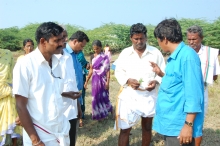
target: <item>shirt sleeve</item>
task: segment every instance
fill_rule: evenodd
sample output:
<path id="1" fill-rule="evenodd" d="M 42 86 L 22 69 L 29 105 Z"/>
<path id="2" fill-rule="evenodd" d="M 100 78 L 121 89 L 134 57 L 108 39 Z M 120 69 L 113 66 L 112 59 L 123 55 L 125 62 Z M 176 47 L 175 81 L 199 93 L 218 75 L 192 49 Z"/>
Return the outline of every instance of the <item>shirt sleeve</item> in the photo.
<path id="1" fill-rule="evenodd" d="M 202 112 L 202 105 L 204 98 L 204 91 L 203 78 L 202 76 L 200 64 L 198 62 L 197 64 L 195 60 L 186 60 L 183 65 L 182 72 L 183 72 L 182 74 L 184 93 L 183 91 L 185 101 L 184 108 L 184 112 L 189 113 L 195 113 Z"/>
<path id="2" fill-rule="evenodd" d="M 122 53 L 121 53 L 118 58 L 117 61 L 116 67 L 115 70 L 115 76 L 117 80 L 121 86 L 125 86 L 127 82 L 128 78 L 129 79 L 126 73 L 126 71 L 124 67 L 125 62 L 126 63 Z"/>
<path id="3" fill-rule="evenodd" d="M 86 60 L 84 56 L 83 52 L 81 52 L 77 54 L 77 58 L 78 60 L 81 64 L 83 68 L 86 68 L 88 62 Z"/>
<path id="4" fill-rule="evenodd" d="M 215 55 L 215 59 L 214 66 L 213 77 L 215 75 L 219 75 L 220 73 L 220 69 L 218 57 L 218 50 L 216 49 L 217 50 Z"/>
<path id="5" fill-rule="evenodd" d="M 30 85 L 30 73 L 27 68 L 26 63 L 27 65 L 27 63 L 23 61 L 25 60 L 21 60 L 17 62 L 13 70 L 13 94 L 15 94 L 23 96 L 27 98 L 28 98 L 29 89 Z M 22 63 L 23 62 L 25 63 Z"/>

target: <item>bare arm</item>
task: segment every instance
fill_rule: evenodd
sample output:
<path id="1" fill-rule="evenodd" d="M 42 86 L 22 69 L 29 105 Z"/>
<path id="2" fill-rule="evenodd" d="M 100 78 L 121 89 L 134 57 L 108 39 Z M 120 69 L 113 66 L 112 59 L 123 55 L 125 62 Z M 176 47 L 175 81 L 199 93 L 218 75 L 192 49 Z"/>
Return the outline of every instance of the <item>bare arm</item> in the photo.
<path id="1" fill-rule="evenodd" d="M 90 67 L 89 72 L 84 85 L 84 88 L 87 89 L 87 85 L 92 75 L 93 71 L 92 65 L 90 63 Z"/>
<path id="2" fill-rule="evenodd" d="M 192 141 L 193 127 L 189 126 L 185 124 L 184 124 L 179 136 L 179 138 L 180 144 L 184 144 L 191 143 Z M 188 113 L 186 117 L 186 121 L 189 122 L 193 123 L 196 116 L 196 113 Z"/>
<path id="3" fill-rule="evenodd" d="M 61 95 L 67 98 L 74 99 L 72 100 L 78 99 L 81 95 L 83 93 L 79 92 L 75 92 L 71 91 L 69 92 L 63 92 Z"/>
<path id="4" fill-rule="evenodd" d="M 164 74 L 156 63 L 152 62 L 150 62 L 151 65 L 153 69 L 153 73 L 154 71 L 158 76 L 163 77 L 164 75 Z"/>
<path id="5" fill-rule="evenodd" d="M 31 140 L 33 145 L 38 143 L 40 140 L 40 139 L 33 125 L 33 123 L 29 113 L 26 107 L 28 100 L 29 99 L 25 97 L 20 95 L 15 95 L 16 101 L 16 108 L 21 122 L 25 130 L 29 136 Z M 43 142 L 41 142 L 41 143 L 37 145 L 40 146 L 44 146 Z"/>
<path id="6" fill-rule="evenodd" d="M 106 90 L 109 90 L 110 77 L 110 69 L 106 74 L 107 79 L 105 87 Z"/>

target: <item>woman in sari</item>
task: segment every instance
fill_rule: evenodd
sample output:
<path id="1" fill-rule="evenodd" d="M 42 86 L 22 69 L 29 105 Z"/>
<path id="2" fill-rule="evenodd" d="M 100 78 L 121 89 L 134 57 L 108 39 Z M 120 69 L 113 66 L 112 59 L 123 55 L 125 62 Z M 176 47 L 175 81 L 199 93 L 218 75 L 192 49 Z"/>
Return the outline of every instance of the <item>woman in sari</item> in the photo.
<path id="1" fill-rule="evenodd" d="M 17 115 L 18 117 L 17 112 L 15 106 L 15 98 L 12 97 L 12 73 L 14 65 L 14 61 L 12 55 L 12 53 L 8 50 L 4 49 L 0 49 L 0 146 L 7 145 L 11 144 L 13 141 L 13 146 L 16 146 L 16 138 L 20 137 L 21 130 L 20 127 L 16 126 L 15 122 Z"/>
<path id="2" fill-rule="evenodd" d="M 101 120 L 107 117 L 110 111 L 114 119 L 114 112 L 113 107 L 110 102 L 109 97 L 109 90 L 110 68 L 110 64 L 108 56 L 103 53 L 102 50 L 102 45 L 100 41 L 99 40 L 95 40 L 92 44 L 94 52 L 94 53 L 91 57 L 91 65 L 84 87 L 87 88 L 87 85 L 90 78 L 92 75 L 92 119 L 95 120 Z"/>

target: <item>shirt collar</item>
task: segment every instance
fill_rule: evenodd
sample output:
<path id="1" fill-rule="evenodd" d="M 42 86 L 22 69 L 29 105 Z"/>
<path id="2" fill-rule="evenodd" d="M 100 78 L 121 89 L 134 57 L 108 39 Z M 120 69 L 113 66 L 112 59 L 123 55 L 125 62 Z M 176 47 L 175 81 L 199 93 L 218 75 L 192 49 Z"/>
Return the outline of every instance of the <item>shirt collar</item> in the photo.
<path id="1" fill-rule="evenodd" d="M 32 52 L 35 53 L 35 58 L 39 65 L 44 62 L 46 61 L 44 57 L 38 48 L 38 47 Z"/>
<path id="2" fill-rule="evenodd" d="M 75 53 L 69 45 L 67 42 L 65 50 L 69 53 L 72 54 L 70 53 Z"/>
<path id="3" fill-rule="evenodd" d="M 200 54 L 198 55 L 202 54 L 205 48 L 205 46 L 201 44 L 201 48 L 200 48 L 198 53 L 196 54 Z"/>
<path id="4" fill-rule="evenodd" d="M 148 52 L 152 54 L 153 54 L 153 51 L 151 47 L 147 44 L 146 43 L 146 48 L 142 55 L 143 56 L 147 54 Z M 129 50 L 129 55 L 130 55 L 132 54 L 137 52 L 135 50 L 132 44 L 130 51 Z"/>
<path id="5" fill-rule="evenodd" d="M 184 42 L 181 42 L 170 56 L 168 59 L 169 60 L 171 58 L 175 60 L 179 52 L 185 44 Z"/>
<path id="6" fill-rule="evenodd" d="M 40 65 L 44 62 L 48 63 L 38 48 L 38 47 L 34 50 L 35 54 L 35 58 L 39 65 Z M 54 55 L 52 55 L 52 71 L 55 67 L 56 69 L 56 67 L 59 63 L 59 59 Z"/>

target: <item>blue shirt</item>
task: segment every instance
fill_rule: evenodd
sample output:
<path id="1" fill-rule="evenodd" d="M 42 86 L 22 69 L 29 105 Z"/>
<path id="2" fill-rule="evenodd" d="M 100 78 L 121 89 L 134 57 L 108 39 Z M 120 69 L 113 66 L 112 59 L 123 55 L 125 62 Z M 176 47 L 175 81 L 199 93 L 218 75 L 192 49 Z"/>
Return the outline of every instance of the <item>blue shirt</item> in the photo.
<path id="1" fill-rule="evenodd" d="M 153 129 L 159 133 L 163 135 L 170 136 L 179 136 L 180 132 L 184 125 L 186 118 L 187 113 L 197 113 L 194 121 L 193 132 L 193 137 L 197 137 L 202 136 L 202 132 L 204 119 L 204 90 L 203 79 L 200 64 L 200 60 L 197 54 L 193 49 L 181 42 L 175 50 L 168 59 L 164 77 L 162 78 L 162 82 L 159 90 L 158 97 L 156 105 L 156 113 L 154 118 Z"/>
<path id="2" fill-rule="evenodd" d="M 77 56 L 77 55 L 71 48 L 68 44 L 67 42 L 65 50 L 72 56 L 73 62 L 73 66 L 75 70 L 76 79 L 77 85 L 78 90 L 82 90 L 84 85 L 83 84 L 83 73 L 81 63 L 78 61 Z"/>

